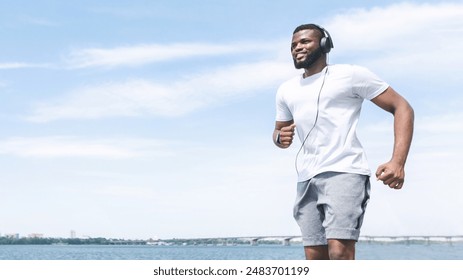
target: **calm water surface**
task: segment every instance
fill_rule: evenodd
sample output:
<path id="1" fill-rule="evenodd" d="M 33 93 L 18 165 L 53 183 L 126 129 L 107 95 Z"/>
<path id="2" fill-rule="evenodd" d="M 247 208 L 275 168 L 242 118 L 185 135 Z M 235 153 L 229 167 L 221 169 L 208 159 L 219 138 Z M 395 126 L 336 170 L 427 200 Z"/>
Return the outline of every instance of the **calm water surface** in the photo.
<path id="1" fill-rule="evenodd" d="M 284 246 L 278 245 L 238 246 L 151 246 L 143 245 L 137 246 L 123 245 L 0 245 L 0 260 L 7 260 L 299 260 L 304 259 L 303 246 L 299 245 Z M 370 260 L 463 260 L 463 243 L 455 243 L 451 245 L 447 243 L 426 245 L 422 244 L 383 244 L 357 243 L 357 259 Z"/>

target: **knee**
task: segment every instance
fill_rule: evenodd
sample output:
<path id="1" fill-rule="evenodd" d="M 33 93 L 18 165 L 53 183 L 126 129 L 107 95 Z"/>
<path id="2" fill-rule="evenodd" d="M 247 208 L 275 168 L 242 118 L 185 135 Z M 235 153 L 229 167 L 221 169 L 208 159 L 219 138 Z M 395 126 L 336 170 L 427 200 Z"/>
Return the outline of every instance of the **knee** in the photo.
<path id="1" fill-rule="evenodd" d="M 330 260 L 353 260 L 354 258 L 350 251 L 342 248 L 336 248 L 334 249 L 330 249 L 329 252 L 329 256 Z"/>
<path id="2" fill-rule="evenodd" d="M 325 246 L 321 245 L 323 246 L 308 246 L 304 247 L 306 258 L 308 260 L 329 260 L 328 247 L 329 246 Z"/>
<path id="3" fill-rule="evenodd" d="M 328 250 L 330 260 L 351 260 L 355 259 L 355 243 L 351 242 L 330 242 Z"/>

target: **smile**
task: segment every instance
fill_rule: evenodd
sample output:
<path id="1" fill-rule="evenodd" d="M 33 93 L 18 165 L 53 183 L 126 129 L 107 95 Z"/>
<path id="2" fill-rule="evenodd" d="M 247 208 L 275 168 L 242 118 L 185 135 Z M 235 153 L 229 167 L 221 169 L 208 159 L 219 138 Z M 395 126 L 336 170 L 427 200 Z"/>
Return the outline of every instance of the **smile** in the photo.
<path id="1" fill-rule="evenodd" d="M 304 53 L 299 53 L 297 54 L 296 54 L 295 58 L 299 60 L 300 59 L 302 59 L 306 57 L 306 54 Z"/>

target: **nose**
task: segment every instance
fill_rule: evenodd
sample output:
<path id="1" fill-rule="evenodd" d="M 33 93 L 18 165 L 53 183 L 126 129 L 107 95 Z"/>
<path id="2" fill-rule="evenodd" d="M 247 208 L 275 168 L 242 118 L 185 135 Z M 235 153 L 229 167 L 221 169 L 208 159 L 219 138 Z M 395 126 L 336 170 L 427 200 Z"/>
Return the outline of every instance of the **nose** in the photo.
<path id="1" fill-rule="evenodd" d="M 297 43 L 293 48 L 293 52 L 297 52 L 302 50 L 303 49 L 303 45 L 301 43 Z"/>

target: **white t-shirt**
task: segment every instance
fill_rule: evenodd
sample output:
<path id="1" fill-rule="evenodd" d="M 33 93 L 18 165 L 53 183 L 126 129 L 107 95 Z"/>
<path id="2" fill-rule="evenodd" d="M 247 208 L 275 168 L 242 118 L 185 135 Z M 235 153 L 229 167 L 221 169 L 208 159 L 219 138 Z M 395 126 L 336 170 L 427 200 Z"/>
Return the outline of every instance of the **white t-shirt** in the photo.
<path id="1" fill-rule="evenodd" d="M 300 75 L 291 79 L 280 86 L 276 96 L 276 121 L 294 121 L 299 138 L 304 145 L 296 161 L 299 182 L 308 180 L 320 173 L 331 171 L 370 175 L 370 169 L 363 148 L 356 135 L 356 129 L 362 105 L 364 99 L 371 100 L 386 90 L 390 86 L 366 68 L 353 65 L 329 65 L 324 70 L 305 79 Z M 317 101 L 320 94 L 317 121 Z"/>

